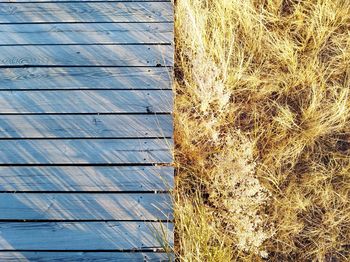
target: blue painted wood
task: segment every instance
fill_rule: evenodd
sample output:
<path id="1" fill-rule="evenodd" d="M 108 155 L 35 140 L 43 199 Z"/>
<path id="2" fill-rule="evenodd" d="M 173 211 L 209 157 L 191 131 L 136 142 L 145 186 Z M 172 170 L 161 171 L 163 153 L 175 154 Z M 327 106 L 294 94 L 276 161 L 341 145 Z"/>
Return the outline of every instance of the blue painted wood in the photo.
<path id="1" fill-rule="evenodd" d="M 173 46 L 169 45 L 57 45 L 26 46 L 19 45 L 15 46 L 0 46 L 0 66 L 18 66 L 22 65 L 29 66 L 172 66 L 173 62 Z"/>
<path id="2" fill-rule="evenodd" d="M 70 250 L 85 251 L 89 250 L 96 251 L 109 250 L 113 251 L 118 250 L 150 250 L 157 249 L 162 250 L 164 245 L 162 238 L 168 242 L 172 247 L 173 243 L 173 223 L 143 222 L 120 222 L 116 221 L 114 222 L 14 222 L 10 223 L 6 222 L 0 222 L 0 230 L 1 234 L 0 243 L 0 250 L 33 250 L 37 251 L 54 250 L 60 251 L 65 250 Z"/>
<path id="3" fill-rule="evenodd" d="M 2 68 L 0 71 L 0 90 L 32 90 L 57 89 L 61 90 L 76 89 L 165 89 L 171 89 L 172 69 L 161 67 L 95 67 L 40 67 Z"/>
<path id="4" fill-rule="evenodd" d="M 172 112 L 172 91 L 168 90 L 82 90 L 72 91 L 67 91 L 0 91 L 0 113 L 5 114 L 11 114 L 18 113 L 24 114 L 33 113 L 49 114 L 58 113 L 112 113 L 168 113 Z"/>
<path id="5" fill-rule="evenodd" d="M 0 140 L 0 164 L 69 164 L 123 164 L 166 163 L 171 163 L 173 158 L 172 155 L 172 139 L 77 139 L 51 139 L 39 140 L 27 139 L 25 140 Z"/>
<path id="6" fill-rule="evenodd" d="M 30 2 L 16 3 L 0 3 L 0 23 L 26 23 L 41 22 L 45 23 L 50 22 L 173 22 L 173 11 L 171 2 L 96 2 L 90 2 L 88 3 L 83 1 L 79 2 L 34 3 Z"/>
<path id="7" fill-rule="evenodd" d="M 3 24 L 0 28 L 0 34 L 3 36 L 0 40 L 0 45 L 33 44 L 95 44 L 145 44 L 150 43 L 171 44 L 173 40 L 173 23 L 87 23 L 65 23 L 61 24 Z"/>
<path id="8" fill-rule="evenodd" d="M 26 191 L 41 192 L 72 192 L 76 191 L 81 192 L 110 192 L 121 191 L 119 192 L 134 191 L 142 192 L 145 191 L 161 191 L 172 190 L 174 186 L 174 180 L 173 175 L 174 171 L 173 167 L 165 166 L 0 166 L 0 191 L 9 192 L 22 192 Z"/>
<path id="9" fill-rule="evenodd" d="M 110 115 L 66 115 L 4 115 L 0 117 L 0 138 L 90 138 L 124 138 L 171 137 L 173 133 L 172 115 L 122 115 L 118 114 Z"/>
<path id="10" fill-rule="evenodd" d="M 20 252 L 0 252 L 0 261 L 13 262 L 24 261 L 47 262 L 141 262 L 139 261 L 148 262 L 165 262 L 174 261 L 174 254 L 161 253 L 147 252 L 148 253 L 140 252 L 75 252 L 30 252 L 22 251 Z"/>
<path id="11" fill-rule="evenodd" d="M 36 193 L 23 193 L 19 194 L 11 193 L 0 193 L 0 221 L 3 220 L 97 220 L 101 221 L 108 220 L 155 220 L 172 220 L 172 207 L 170 194 L 144 194 L 128 193 L 116 194 L 74 193 L 45 193 L 40 194 Z"/>
<path id="12" fill-rule="evenodd" d="M 171 1 L 126 0 L 107 1 L 51 0 L 0 0 L 0 128 L 0 261 L 170 261 L 174 259 L 174 253 L 166 254 L 163 246 L 174 244 L 173 223 L 153 222 L 173 220 L 171 194 L 164 192 L 174 187 L 173 169 L 171 165 L 173 161 L 172 94 L 172 72 L 174 60 L 173 31 L 173 10 Z"/>
<path id="13" fill-rule="evenodd" d="M 0 0 L 0 3 L 24 3 L 28 2 L 37 3 L 45 2 L 49 3 L 66 2 L 103 2 L 101 3 L 106 2 L 171 2 L 171 0 L 68 0 L 70 1 L 66 0 Z"/>

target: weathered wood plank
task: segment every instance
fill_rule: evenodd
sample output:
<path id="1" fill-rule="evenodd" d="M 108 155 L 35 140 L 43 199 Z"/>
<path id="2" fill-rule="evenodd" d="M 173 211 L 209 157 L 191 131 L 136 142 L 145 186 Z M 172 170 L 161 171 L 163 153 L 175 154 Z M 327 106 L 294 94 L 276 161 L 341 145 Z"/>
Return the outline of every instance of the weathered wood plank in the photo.
<path id="1" fill-rule="evenodd" d="M 171 89 L 172 75 L 170 68 L 158 67 L 148 67 L 144 68 L 136 67 L 25 67 L 23 68 L 2 68 L 0 71 L 0 90 L 20 90 L 31 89 L 35 90 L 44 89 Z"/>
<path id="2" fill-rule="evenodd" d="M 4 115 L 0 117 L 0 138 L 76 138 L 123 138 L 172 137 L 173 132 L 171 115 Z"/>
<path id="3" fill-rule="evenodd" d="M 171 198 L 169 194 L 154 194 L 150 193 L 138 194 L 131 193 L 109 194 L 77 193 L 22 193 L 18 194 L 14 193 L 0 193 L 0 220 L 126 220 L 173 220 Z"/>
<path id="4" fill-rule="evenodd" d="M 0 0 L 0 3 L 20 3 L 31 2 L 33 3 L 50 2 L 54 3 L 59 2 L 172 2 L 169 0 Z"/>
<path id="5" fill-rule="evenodd" d="M 43 251 L 39 252 L 30 252 L 22 251 L 20 252 L 0 252 L 0 261 L 7 262 L 64 262 L 141 262 L 139 261 L 148 262 L 165 262 L 174 261 L 174 255 L 165 253 L 155 253 L 149 252 L 145 253 L 141 252 L 129 252 L 131 253 L 123 252 L 47 252 Z"/>
<path id="6" fill-rule="evenodd" d="M 36 3 L 0 3 L 0 23 L 13 23 L 56 22 L 173 22 L 173 11 L 171 2 L 96 2 L 84 2 L 76 2 Z"/>
<path id="7" fill-rule="evenodd" d="M 0 222 L 0 230 L 1 234 L 0 241 L 0 250 L 85 250 L 125 250 L 138 249 L 142 250 L 163 247 L 159 240 L 159 235 L 164 235 L 170 245 L 173 246 L 173 226 L 171 223 L 143 222 Z"/>
<path id="8" fill-rule="evenodd" d="M 15 113 L 44 113 L 48 114 L 53 113 L 147 113 L 152 112 L 156 113 L 163 112 L 172 112 L 172 91 L 168 90 L 140 90 L 136 91 L 124 90 L 79 90 L 73 91 L 68 91 L 0 91 L 0 113 L 4 114 Z"/>
<path id="9" fill-rule="evenodd" d="M 167 43 L 169 44 L 173 42 L 173 24 L 169 23 L 90 23 L 86 24 L 82 23 L 69 23 L 67 24 L 5 24 L 0 26 L 0 45 L 35 44 L 97 44 L 128 44 Z"/>
<path id="10" fill-rule="evenodd" d="M 31 46 L 0 46 L 0 66 L 88 66 L 173 66 L 173 45 L 47 45 Z"/>
<path id="11" fill-rule="evenodd" d="M 172 163 L 172 158 L 171 147 L 172 139 L 83 139 L 73 140 L 69 139 L 55 140 L 0 140 L 0 164 L 125 164 L 148 163 Z"/>
<path id="12" fill-rule="evenodd" d="M 111 191 L 115 192 L 120 191 L 163 191 L 173 189 L 174 183 L 174 167 L 160 166 L 67 166 L 0 166 L 0 191 L 21 192 L 25 191 L 38 192 L 43 191 L 48 192 L 67 191 L 102 192 Z"/>
<path id="13" fill-rule="evenodd" d="M 47 252 L 43 251 L 39 252 L 30 252 L 22 251 L 20 252 L 0 252 L 0 261 L 9 262 L 66 262 L 141 262 L 139 261 L 148 262 L 165 262 L 174 261 L 174 255 L 165 253 L 155 253 L 149 252 L 145 253 L 141 252 L 132 252 L 128 253 L 124 252 Z"/>

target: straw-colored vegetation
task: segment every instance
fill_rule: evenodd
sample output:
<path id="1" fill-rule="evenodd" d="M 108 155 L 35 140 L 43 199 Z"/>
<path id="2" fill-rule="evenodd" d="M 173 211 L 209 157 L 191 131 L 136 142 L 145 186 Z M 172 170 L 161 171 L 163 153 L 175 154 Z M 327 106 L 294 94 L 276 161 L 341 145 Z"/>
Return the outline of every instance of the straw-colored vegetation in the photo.
<path id="1" fill-rule="evenodd" d="M 177 169 L 176 211 L 177 241 L 176 250 L 182 261 L 350 261 L 350 255 L 350 75 L 350 0 L 177 0 L 175 4 L 176 22 L 176 100 L 175 129 Z"/>

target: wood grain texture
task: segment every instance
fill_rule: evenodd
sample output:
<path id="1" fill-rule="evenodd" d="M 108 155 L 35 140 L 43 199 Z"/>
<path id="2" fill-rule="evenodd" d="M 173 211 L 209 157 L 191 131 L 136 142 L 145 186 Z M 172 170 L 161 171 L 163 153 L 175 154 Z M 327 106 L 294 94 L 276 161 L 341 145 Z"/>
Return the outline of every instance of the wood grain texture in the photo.
<path id="1" fill-rule="evenodd" d="M 154 43 L 171 44 L 173 41 L 173 24 L 169 23 L 91 23 L 87 24 L 81 23 L 70 23 L 66 24 L 5 24 L 0 26 L 0 45 L 14 45 L 23 44 L 27 45 L 34 44 L 97 44 L 141 44 Z"/>
<path id="2" fill-rule="evenodd" d="M 28 2 L 26 3 L 0 3 L 0 23 L 15 23 L 70 22 L 173 22 L 173 11 L 171 2 L 88 2 L 82 1 L 84 2 L 75 2 L 35 3 Z"/>
<path id="3" fill-rule="evenodd" d="M 171 148 L 172 146 L 172 140 L 168 139 L 90 139 L 74 140 L 70 139 L 54 140 L 0 140 L 0 164 L 125 164 L 148 163 L 172 163 L 172 157 Z"/>
<path id="4" fill-rule="evenodd" d="M 165 253 L 155 253 L 149 252 L 145 253 L 141 252 L 131 252 L 133 253 L 119 252 L 44 252 L 46 251 L 38 252 L 28 252 L 22 251 L 20 252 L 0 252 L 0 261 L 9 262 L 29 262 L 33 261 L 38 262 L 141 262 L 139 261 L 148 262 L 165 262 L 174 261 L 174 255 Z"/>
<path id="5" fill-rule="evenodd" d="M 144 113 L 149 113 L 172 112 L 172 91 L 164 90 L 131 91 L 127 90 L 85 90 L 83 91 L 79 90 L 77 91 L 43 91 L 39 92 L 35 91 L 4 91 L 0 92 L 0 113 L 4 114 L 15 113 L 43 113 L 47 114 L 54 113 Z"/>
<path id="6" fill-rule="evenodd" d="M 0 139 L 3 138 L 123 138 L 172 137 L 173 131 L 171 115 L 4 115 L 0 117 Z"/>
<path id="7" fill-rule="evenodd" d="M 0 90 L 21 90 L 30 89 L 34 90 L 51 89 L 171 89 L 172 85 L 172 69 L 161 67 L 149 67 L 145 68 L 133 67 L 25 67 L 23 68 L 2 68 L 0 71 Z"/>
<path id="8" fill-rule="evenodd" d="M 172 212 L 171 196 L 168 194 L 157 194 L 147 193 L 141 194 L 127 193 L 115 194 L 71 193 L 23 193 L 19 194 L 13 193 L 0 193 L 0 220 L 103 220 L 155 220 L 169 220 L 173 219 Z"/>
<path id="9" fill-rule="evenodd" d="M 31 46 L 0 46 L 0 66 L 159 66 L 173 66 L 173 45 L 56 45 L 47 45 Z"/>
<path id="10" fill-rule="evenodd" d="M 170 223 L 148 222 L 0 222 L 0 230 L 1 234 L 0 243 L 0 250 L 61 250 L 85 250 L 128 250 L 137 249 L 142 250 L 156 248 L 163 248 L 158 239 L 160 235 L 164 236 L 171 246 L 173 245 L 173 225 Z"/>
<path id="11" fill-rule="evenodd" d="M 78 191 L 91 192 L 144 191 L 159 191 L 172 190 L 174 186 L 174 167 L 160 166 L 67 166 L 0 166 L 0 191 L 22 192 L 25 191 L 37 192 Z"/>

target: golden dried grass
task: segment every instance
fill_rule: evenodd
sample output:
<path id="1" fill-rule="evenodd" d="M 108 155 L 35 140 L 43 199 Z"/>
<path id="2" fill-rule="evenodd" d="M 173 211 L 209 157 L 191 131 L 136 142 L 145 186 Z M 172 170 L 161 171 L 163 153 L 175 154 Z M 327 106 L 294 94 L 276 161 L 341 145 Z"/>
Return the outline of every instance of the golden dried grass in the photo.
<path id="1" fill-rule="evenodd" d="M 350 0 L 177 0 L 175 4 L 176 56 L 175 86 L 176 90 L 175 111 L 175 130 L 177 174 L 177 189 L 175 193 L 175 207 L 177 231 L 177 252 L 182 261 L 258 261 L 266 258 L 270 261 L 350 261 L 350 124 L 349 99 L 350 77 Z"/>

